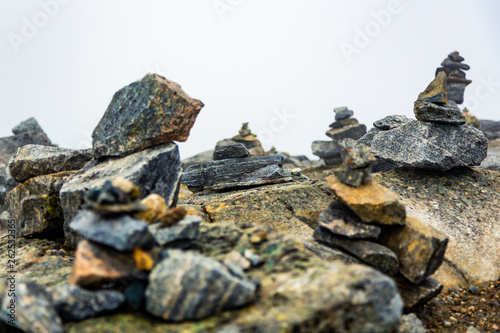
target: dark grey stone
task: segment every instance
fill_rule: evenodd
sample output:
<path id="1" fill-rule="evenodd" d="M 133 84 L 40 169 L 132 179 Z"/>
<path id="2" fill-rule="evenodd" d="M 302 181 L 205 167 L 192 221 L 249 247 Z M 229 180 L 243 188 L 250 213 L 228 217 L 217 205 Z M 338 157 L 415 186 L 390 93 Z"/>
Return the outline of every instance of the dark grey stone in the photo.
<path id="1" fill-rule="evenodd" d="M 354 139 L 356 140 L 360 138 L 365 134 L 366 134 L 366 126 L 363 124 L 358 125 L 350 126 L 339 129 L 331 129 L 326 132 L 326 135 L 331 138 L 339 141 L 343 139 L 349 138 Z"/>
<path id="2" fill-rule="evenodd" d="M 456 51 L 453 52 L 448 55 L 448 57 L 449 59 L 455 62 L 460 62 L 464 61 L 464 58 L 458 54 L 460 53 Z"/>
<path id="3" fill-rule="evenodd" d="M 187 241 L 191 242 L 197 239 L 199 232 L 199 228 L 202 221 L 200 217 L 192 215 L 187 215 L 184 219 L 175 224 L 171 226 L 166 227 L 159 223 L 150 224 L 148 228 L 150 232 L 153 236 L 157 243 L 162 246 L 168 247 L 170 244 L 178 242 Z"/>
<path id="4" fill-rule="evenodd" d="M 349 118 L 353 116 L 353 114 L 354 114 L 352 110 L 348 110 L 347 107 L 343 107 L 339 108 L 335 108 L 334 110 L 335 114 L 335 120 L 338 121 L 344 120 Z"/>
<path id="5" fill-rule="evenodd" d="M 357 187 L 370 181 L 371 179 L 371 166 L 363 168 L 357 169 L 346 169 L 334 170 L 334 175 L 343 183 L 350 186 Z"/>
<path id="6" fill-rule="evenodd" d="M 97 316 L 103 312 L 114 310 L 121 306 L 125 302 L 125 297 L 121 292 L 110 290 L 89 291 L 76 286 L 64 285 L 59 287 L 53 288 L 50 292 L 53 305 L 61 317 L 65 321 L 79 321 Z"/>
<path id="7" fill-rule="evenodd" d="M 480 121 L 480 125 L 479 129 L 484 132 L 500 132 L 500 121 L 490 120 L 481 119 Z"/>
<path id="8" fill-rule="evenodd" d="M 128 305 L 130 305 L 133 309 L 138 310 L 144 307 L 145 301 L 145 293 L 147 286 L 147 281 L 139 280 L 134 280 L 127 286 L 123 292 Z"/>
<path id="9" fill-rule="evenodd" d="M 326 210 L 320 213 L 318 222 L 320 227 L 326 229 L 332 233 L 350 238 L 378 238 L 381 231 L 379 227 L 374 225 L 363 223 L 359 217 L 348 208 L 340 203 L 333 201 Z"/>
<path id="10" fill-rule="evenodd" d="M 31 281 L 26 282 L 17 280 L 13 282 L 15 291 L 13 297 L 9 297 L 8 293 L 2 296 L 1 301 L 0 320 L 25 332 L 32 333 L 46 332 L 49 333 L 64 333 L 62 321 L 52 303 L 50 295 L 40 286 L 36 283 Z M 14 300 L 15 314 L 15 321 L 10 323 L 9 322 L 10 309 L 7 307 L 12 304 L 10 300 Z"/>
<path id="11" fill-rule="evenodd" d="M 154 192 L 165 198 L 168 207 L 175 205 L 178 197 L 179 184 L 182 171 L 180 164 L 177 144 L 167 144 L 143 150 L 122 158 L 111 158 L 103 162 L 85 169 L 75 176 L 61 188 L 60 199 L 65 221 L 64 231 L 67 245 L 74 248 L 80 238 L 72 230 L 67 227 L 67 223 L 81 210 L 85 203 L 85 197 L 88 191 L 92 189 L 101 188 L 107 180 L 112 180 L 118 176 L 128 179 L 139 187 L 142 198 Z"/>
<path id="12" fill-rule="evenodd" d="M 414 112 L 417 119 L 426 122 L 430 122 L 453 125 L 462 125 L 466 123 L 465 117 L 459 108 L 454 107 L 447 105 L 440 105 L 430 102 L 416 101 L 414 105 Z"/>
<path id="13" fill-rule="evenodd" d="M 465 87 L 468 85 L 464 83 L 455 83 L 449 82 L 447 85 L 447 91 L 448 99 L 454 101 L 458 104 L 462 104 L 464 100 L 464 95 Z"/>
<path id="14" fill-rule="evenodd" d="M 496 148 L 492 148 L 488 149 L 487 157 L 483 160 L 480 166 L 485 169 L 496 170 L 500 170 L 500 149 Z"/>
<path id="15" fill-rule="evenodd" d="M 141 220 L 125 215 L 105 218 L 89 210 L 84 210 L 75 216 L 69 223 L 69 228 L 82 235 L 85 239 L 114 248 L 119 251 L 130 251 L 137 247 L 143 247 L 152 242 L 152 236 L 148 229 L 148 225 Z"/>
<path id="16" fill-rule="evenodd" d="M 391 276 L 397 274 L 399 267 L 399 261 L 395 253 L 389 249 L 379 244 L 364 240 L 355 240 L 333 234 L 329 230 L 319 227 L 315 229 L 313 236 L 316 240 L 342 249 L 354 255 L 366 263 L 376 268 L 382 272 Z"/>
<path id="17" fill-rule="evenodd" d="M 410 121 L 410 119 L 403 115 L 390 115 L 392 116 L 387 116 L 381 119 L 374 122 L 373 126 L 381 130 L 390 130 L 400 126 Z"/>
<path id="18" fill-rule="evenodd" d="M 373 139 L 381 130 L 375 127 L 375 128 L 370 129 L 367 133 L 357 140 L 356 141 L 356 145 L 363 144 L 370 146 Z"/>
<path id="19" fill-rule="evenodd" d="M 186 158 L 181 161 L 182 165 L 182 169 L 185 170 L 190 166 L 193 165 L 205 163 L 212 161 L 214 150 L 208 150 L 188 158 Z"/>
<path id="20" fill-rule="evenodd" d="M 35 118 L 31 117 L 17 125 L 12 129 L 13 134 L 18 135 L 16 134 L 20 134 L 32 132 L 43 132 L 43 130 Z"/>
<path id="21" fill-rule="evenodd" d="M 311 146 L 312 152 L 315 155 L 321 158 L 325 158 L 340 157 L 340 148 L 337 142 L 332 140 L 328 141 L 321 141 L 317 140 L 319 141 L 313 141 Z"/>
<path id="22" fill-rule="evenodd" d="M 470 66 L 459 62 L 454 61 L 449 58 L 446 58 L 441 64 L 442 67 L 448 68 L 451 70 L 457 69 L 468 70 L 470 69 Z"/>
<path id="23" fill-rule="evenodd" d="M 213 155 L 213 160 L 221 160 L 231 158 L 237 158 L 250 157 L 250 153 L 246 147 L 242 144 L 240 143 L 236 143 L 232 145 L 227 145 L 219 147 L 216 147 L 216 148 Z"/>
<path id="24" fill-rule="evenodd" d="M 92 157 L 92 149 L 80 150 L 75 150 L 50 146 L 36 145 L 26 145 L 19 148 L 9 163 L 9 168 L 12 178 L 18 182 L 22 183 L 31 178 L 38 176 L 61 172 L 61 171 L 80 170 Z"/>
<path id="25" fill-rule="evenodd" d="M 195 320 L 208 317 L 222 311 L 241 307 L 250 303 L 256 298 L 256 285 L 249 281 L 237 278 L 229 272 L 225 266 L 215 260 L 193 252 L 184 252 L 177 250 L 170 250 L 167 258 L 161 261 L 152 271 L 149 278 L 149 284 L 146 291 L 146 308 L 149 313 L 170 321 L 176 321 Z"/>
<path id="26" fill-rule="evenodd" d="M 376 157 L 401 166 L 445 170 L 458 166 L 478 166 L 487 154 L 488 141 L 482 132 L 471 126 L 457 126 L 417 121 L 412 121 L 392 130 L 377 132 L 371 142 L 370 147 L 372 152 Z"/>
<path id="27" fill-rule="evenodd" d="M 347 119 L 336 121 L 330 124 L 329 127 L 334 129 L 336 128 L 340 128 L 348 126 L 360 124 L 356 118 L 349 118 Z"/>
<path id="28" fill-rule="evenodd" d="M 376 158 L 371 152 L 369 146 L 361 143 L 356 145 L 356 141 L 352 139 L 345 139 L 340 142 L 340 146 L 342 147 L 341 154 L 343 161 L 344 167 L 351 169 L 365 169 L 372 165 L 376 163 Z"/>

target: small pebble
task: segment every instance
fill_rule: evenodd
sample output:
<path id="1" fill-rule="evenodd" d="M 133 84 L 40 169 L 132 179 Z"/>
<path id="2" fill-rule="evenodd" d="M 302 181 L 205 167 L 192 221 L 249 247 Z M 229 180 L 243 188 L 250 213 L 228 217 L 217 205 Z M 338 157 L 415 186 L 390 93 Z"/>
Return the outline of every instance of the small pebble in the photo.
<path id="1" fill-rule="evenodd" d="M 479 292 L 479 288 L 475 287 L 477 286 L 471 285 L 469 287 L 469 291 L 474 294 L 477 294 Z"/>
<path id="2" fill-rule="evenodd" d="M 447 321 L 444 321 L 443 324 L 444 327 L 451 327 L 451 323 Z"/>
<path id="3" fill-rule="evenodd" d="M 295 168 L 291 170 L 291 175 L 296 176 L 300 176 L 302 170 L 299 168 Z"/>

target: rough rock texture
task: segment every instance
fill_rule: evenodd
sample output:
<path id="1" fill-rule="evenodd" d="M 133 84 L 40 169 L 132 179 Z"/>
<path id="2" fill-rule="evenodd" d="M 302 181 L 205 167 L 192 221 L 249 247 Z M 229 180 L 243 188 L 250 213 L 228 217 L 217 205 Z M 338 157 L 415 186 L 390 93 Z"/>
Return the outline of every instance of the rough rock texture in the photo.
<path id="1" fill-rule="evenodd" d="M 415 314 L 411 313 L 406 315 L 402 316 L 401 320 L 401 324 L 399 329 L 399 333 L 425 333 L 426 331 L 424 328 L 422 323 Z"/>
<path id="2" fill-rule="evenodd" d="M 19 147 L 29 144 L 52 146 L 52 143 L 34 118 L 29 118 L 13 128 L 14 135 L 9 137 L 0 138 L 0 163 L 7 165 L 10 159 Z"/>
<path id="3" fill-rule="evenodd" d="M 335 116 L 335 120 L 338 121 L 347 119 L 353 116 L 353 111 L 344 106 L 345 107 L 338 107 L 334 109 Z"/>
<path id="4" fill-rule="evenodd" d="M 428 122 L 453 125 L 462 125 L 466 123 L 465 117 L 459 108 L 449 105 L 439 105 L 429 102 L 415 101 L 414 106 L 414 112 L 417 119 L 421 121 Z"/>
<path id="5" fill-rule="evenodd" d="M 392 116 L 387 116 L 381 119 L 374 122 L 373 125 L 377 129 L 385 131 L 386 130 L 390 130 L 398 127 L 410 121 L 410 119 L 403 115 L 390 115 Z"/>
<path id="6" fill-rule="evenodd" d="M 444 235 L 430 226 L 412 217 L 407 217 L 406 221 L 404 226 L 383 229 L 381 235 L 381 242 L 396 253 L 400 261 L 400 273 L 413 283 L 418 284 L 422 282 L 436 271 L 442 263 L 447 246 L 448 240 Z"/>
<path id="7" fill-rule="evenodd" d="M 125 299 L 124 295 L 121 292 L 109 290 L 89 291 L 83 289 L 75 286 L 64 285 L 49 291 L 51 296 L 53 306 L 64 321 L 79 321 L 88 318 L 94 317 L 106 311 L 110 311 L 116 309 L 124 303 Z"/>
<path id="8" fill-rule="evenodd" d="M 84 210 L 75 216 L 69 223 L 69 227 L 87 239 L 91 241 L 111 247 L 119 251 L 130 251 L 137 247 L 142 247 L 152 243 L 152 236 L 148 229 L 148 225 L 144 221 L 125 215 L 114 217 L 109 217 L 105 218 L 89 210 Z"/>
<path id="9" fill-rule="evenodd" d="M 345 127 L 338 129 L 331 129 L 326 132 L 326 135 L 331 138 L 335 140 L 340 140 L 348 138 L 354 139 L 356 140 L 360 138 L 365 134 L 366 134 L 366 126 L 363 124 L 358 124 L 360 125 L 356 125 Z"/>
<path id="10" fill-rule="evenodd" d="M 424 102 L 437 103 L 441 105 L 447 104 L 448 102 L 446 87 L 447 83 L 447 76 L 445 72 L 439 72 L 431 83 L 427 87 L 425 90 L 418 95 L 418 100 Z"/>
<path id="11" fill-rule="evenodd" d="M 61 172 L 81 169 L 88 161 L 92 159 L 92 153 L 91 149 L 81 150 L 74 150 L 65 148 L 37 145 L 26 145 L 17 150 L 9 164 L 10 175 L 18 182 L 22 183 L 31 178 L 38 176 Z"/>
<path id="12" fill-rule="evenodd" d="M 182 169 L 185 170 L 190 166 L 193 165 L 206 163 L 212 161 L 214 150 L 208 150 L 188 158 L 183 159 L 181 163 L 182 163 Z"/>
<path id="13" fill-rule="evenodd" d="M 480 167 L 486 169 L 496 170 L 500 170 L 500 149 L 496 148 L 489 148 L 488 151 L 487 156 L 481 163 Z"/>
<path id="14" fill-rule="evenodd" d="M 338 141 L 323 141 L 317 140 L 319 141 L 313 141 L 311 145 L 312 153 L 317 156 L 323 158 L 329 158 L 340 157 L 340 148 L 337 142 Z"/>
<path id="15" fill-rule="evenodd" d="M 343 183 L 350 186 L 357 187 L 367 183 L 371 180 L 371 166 L 363 169 L 342 169 L 334 171 L 334 175 Z"/>
<path id="16" fill-rule="evenodd" d="M 11 300 L 14 300 L 14 314 L 15 320 L 12 326 L 21 329 L 25 332 L 30 333 L 64 333 L 62 321 L 58 314 L 52 305 L 50 295 L 42 288 L 34 282 L 28 281 L 29 282 L 14 281 L 14 297 L 9 297 L 7 292 L 2 296 L 1 301 L 0 319 L 8 323 L 10 311 L 7 307 L 11 305 Z"/>
<path id="17" fill-rule="evenodd" d="M 168 251 L 168 257 L 162 260 L 153 270 L 149 278 L 149 284 L 146 290 L 146 307 L 147 311 L 166 320 L 174 321 L 197 320 L 213 315 L 221 311 L 242 307 L 253 301 L 256 297 L 256 285 L 252 282 L 235 277 L 221 264 L 215 260 L 193 252 L 184 252 L 177 250 Z"/>
<path id="18" fill-rule="evenodd" d="M 158 244 L 161 246 L 172 246 L 177 244 L 183 242 L 191 243 L 192 241 L 196 240 L 199 234 L 199 229 L 202 218 L 197 216 L 189 215 L 183 219 L 179 222 L 169 227 L 164 227 L 161 223 L 157 223 L 149 225 L 149 230 Z"/>
<path id="19" fill-rule="evenodd" d="M 393 225 L 403 225 L 406 217 L 406 213 L 404 205 L 400 202 L 398 198 L 393 192 L 373 181 L 371 181 L 358 187 L 353 187 L 343 184 L 334 176 L 330 176 L 326 179 L 329 187 L 332 189 L 344 204 L 345 204 L 361 218 L 365 222 L 370 223 L 375 222 L 380 224 Z"/>
<path id="20" fill-rule="evenodd" d="M 149 147 L 174 141 L 186 141 L 197 116 L 204 105 L 201 101 L 189 97 L 177 83 L 168 80 L 161 76 L 154 74 L 147 74 L 143 79 L 135 82 L 123 88 L 116 93 L 102 118 L 92 134 L 94 154 L 98 157 L 105 156 L 123 156 Z"/>
<path id="21" fill-rule="evenodd" d="M 470 126 L 458 126 L 429 123 L 418 121 L 411 121 L 391 130 L 377 132 L 369 143 L 362 139 L 357 143 L 364 142 L 369 145 L 373 154 L 377 157 L 402 166 L 418 168 L 426 168 L 442 170 L 447 170 L 459 166 L 478 166 L 486 156 L 488 141 L 482 132 Z"/>
<path id="22" fill-rule="evenodd" d="M 276 183 L 289 182 L 303 177 L 292 176 L 290 171 L 281 169 L 282 163 L 283 155 L 270 155 L 272 156 L 251 157 L 232 159 L 227 159 L 215 161 L 204 164 L 190 166 L 182 175 L 181 182 L 192 190 L 197 191 L 204 189 L 216 190 L 220 190 L 241 187 L 249 187 Z"/>
<path id="23" fill-rule="evenodd" d="M 58 194 L 64 183 L 71 179 L 72 172 L 62 172 L 59 173 L 32 178 L 10 191 L 6 199 L 6 205 L 16 226 L 16 232 L 18 236 L 25 236 L 44 233 L 59 232 L 62 230 L 64 220 L 61 206 Z"/>
<path id="24" fill-rule="evenodd" d="M 165 198 L 168 206 L 176 205 L 178 190 L 182 170 L 181 170 L 177 144 L 168 144 L 147 149 L 123 158 L 111 159 L 84 170 L 63 186 L 60 192 L 60 198 L 65 220 L 64 231 L 68 246 L 75 247 L 80 238 L 67 227 L 67 223 L 81 210 L 85 202 L 85 196 L 88 190 L 102 187 L 107 180 L 111 180 L 119 175 L 129 180 L 138 186 L 143 196 L 153 193 L 158 194 Z"/>
<path id="25" fill-rule="evenodd" d="M 213 160 L 221 160 L 229 158 L 237 158 L 250 157 L 250 153 L 246 147 L 243 144 L 239 143 L 233 143 L 235 144 L 221 146 L 216 148 L 213 155 Z"/>

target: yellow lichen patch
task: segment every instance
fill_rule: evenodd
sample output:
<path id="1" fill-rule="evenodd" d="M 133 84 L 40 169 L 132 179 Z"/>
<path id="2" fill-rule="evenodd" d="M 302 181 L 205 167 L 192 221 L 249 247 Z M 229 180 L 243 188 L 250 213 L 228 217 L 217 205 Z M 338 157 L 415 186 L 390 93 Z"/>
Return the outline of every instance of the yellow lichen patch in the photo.
<path id="1" fill-rule="evenodd" d="M 133 183 L 129 180 L 121 176 L 119 176 L 112 180 L 112 185 L 118 188 L 119 188 L 125 193 L 133 200 L 141 198 L 140 197 L 140 189 Z"/>
<path id="2" fill-rule="evenodd" d="M 151 223 L 158 221 L 160 216 L 167 211 L 167 205 L 165 199 L 161 196 L 157 194 L 150 194 L 141 201 L 142 204 L 146 206 L 148 210 L 135 214 L 135 217 L 144 221 Z"/>
<path id="3" fill-rule="evenodd" d="M 228 207 L 228 206 L 224 204 L 221 204 L 217 206 L 205 206 L 206 211 L 210 214 L 211 213 L 215 213 L 221 210 L 227 209 Z"/>
<path id="4" fill-rule="evenodd" d="M 135 262 L 136 267 L 141 270 L 144 270 L 149 271 L 153 268 L 154 262 L 150 255 L 146 252 L 142 250 L 139 248 L 135 248 L 133 253 L 133 257 Z"/>
<path id="5" fill-rule="evenodd" d="M 172 225 L 180 221 L 186 216 L 187 212 L 185 208 L 183 207 L 177 207 L 170 209 L 161 214 L 158 219 L 163 225 L 168 226 Z"/>

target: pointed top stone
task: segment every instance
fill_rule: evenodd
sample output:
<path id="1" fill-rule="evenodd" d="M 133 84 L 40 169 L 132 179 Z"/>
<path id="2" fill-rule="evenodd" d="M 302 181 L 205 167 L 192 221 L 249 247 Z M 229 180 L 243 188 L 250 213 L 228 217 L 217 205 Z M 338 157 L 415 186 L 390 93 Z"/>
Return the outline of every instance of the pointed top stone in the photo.
<path id="1" fill-rule="evenodd" d="M 447 104 L 448 103 L 447 90 L 446 88 L 447 84 L 447 77 L 445 72 L 439 72 L 435 78 L 427 87 L 424 91 L 420 93 L 418 97 L 418 101 Z"/>

